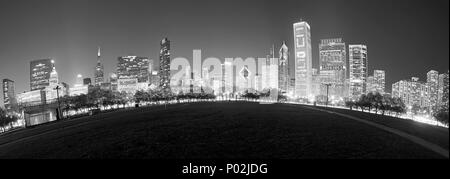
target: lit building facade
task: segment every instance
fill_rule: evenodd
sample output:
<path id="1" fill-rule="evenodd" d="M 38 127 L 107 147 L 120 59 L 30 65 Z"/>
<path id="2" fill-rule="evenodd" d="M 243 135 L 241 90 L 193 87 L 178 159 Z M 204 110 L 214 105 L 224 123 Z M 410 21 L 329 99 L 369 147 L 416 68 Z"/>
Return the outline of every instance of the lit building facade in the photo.
<path id="1" fill-rule="evenodd" d="M 68 91 L 64 85 L 61 85 L 59 90 L 54 89 L 56 88 L 49 87 L 49 86 L 41 90 L 36 90 L 17 94 L 17 101 L 19 105 L 24 106 L 30 106 L 56 102 L 59 94 L 59 97 L 64 97 L 62 96 L 69 95 L 67 92 Z"/>
<path id="2" fill-rule="evenodd" d="M 366 92 L 364 93 L 375 93 L 376 89 L 376 85 L 374 80 L 374 76 L 368 76 L 366 82 Z"/>
<path id="3" fill-rule="evenodd" d="M 323 85 L 321 81 L 321 77 L 316 68 L 313 68 L 312 71 L 312 82 L 311 93 L 314 97 L 315 96 L 321 95 L 321 91 L 323 87 Z M 325 94 L 322 95 L 326 95 L 326 91 L 325 90 Z"/>
<path id="4" fill-rule="evenodd" d="M 50 74 L 49 82 L 49 86 L 52 87 L 56 87 L 59 83 L 59 79 L 58 74 L 56 70 L 55 65 L 53 60 L 51 60 L 52 66 L 52 70 Z"/>
<path id="5" fill-rule="evenodd" d="M 440 93 L 439 101 L 440 105 L 440 108 L 443 108 L 447 110 L 448 112 L 449 106 L 449 73 L 448 71 L 445 73 L 440 75 L 439 85 Z"/>
<path id="6" fill-rule="evenodd" d="M 150 80 L 149 85 L 150 89 L 154 90 L 160 86 L 159 83 L 160 85 L 160 79 L 159 79 L 160 77 L 158 73 L 158 71 L 153 71 L 150 75 Z"/>
<path id="7" fill-rule="evenodd" d="M 233 70 L 234 66 L 232 62 L 229 62 L 225 61 L 223 67 L 224 73 L 224 93 L 226 94 L 230 94 L 234 93 L 234 85 Z"/>
<path id="8" fill-rule="evenodd" d="M 295 78 L 290 78 L 289 82 L 288 91 L 288 92 L 287 96 L 291 98 L 293 98 L 295 93 Z"/>
<path id="9" fill-rule="evenodd" d="M 427 73 L 427 82 L 426 82 L 429 89 L 429 97 L 430 103 L 429 110 L 432 111 L 437 111 L 437 107 L 439 106 L 438 100 L 439 96 L 439 74 L 437 71 L 433 70 L 432 70 Z"/>
<path id="10" fill-rule="evenodd" d="M 111 89 L 113 92 L 117 91 L 118 85 L 118 78 L 116 73 L 111 73 L 110 76 Z"/>
<path id="11" fill-rule="evenodd" d="M 449 72 L 438 75 L 440 76 L 439 77 L 438 94 L 438 102 L 440 107 L 445 106 L 446 106 L 448 110 L 449 100 Z"/>
<path id="12" fill-rule="evenodd" d="M 279 51 L 279 65 L 278 69 L 279 73 L 278 78 L 279 85 L 279 89 L 281 93 L 287 93 L 289 84 L 289 78 L 290 80 L 289 73 L 289 51 L 285 41 L 284 43 L 284 40 L 283 43 Z"/>
<path id="13" fill-rule="evenodd" d="M 402 100 L 409 109 L 414 107 L 415 106 L 419 107 L 419 108 L 428 110 L 429 104 L 428 95 L 429 97 L 429 91 L 427 86 L 426 83 L 419 81 L 419 78 L 413 76 L 411 80 L 402 80 L 393 84 L 392 87 L 392 97 L 399 98 L 403 99 Z"/>
<path id="14" fill-rule="evenodd" d="M 321 83 L 324 84 L 331 84 L 331 87 L 329 89 L 329 95 L 342 98 L 348 96 L 345 93 L 345 88 L 344 84 L 347 77 L 346 49 L 346 45 L 340 37 L 335 39 L 323 39 L 319 45 L 319 56 L 320 58 L 319 63 L 320 69 Z M 326 95 L 326 86 L 322 85 L 321 90 L 321 95 Z"/>
<path id="15" fill-rule="evenodd" d="M 75 86 L 70 88 L 69 92 L 69 96 L 77 96 L 85 94 L 88 94 L 89 90 L 89 86 L 87 85 L 83 85 L 81 86 Z"/>
<path id="16" fill-rule="evenodd" d="M 257 74 L 255 76 L 254 83 L 254 87 L 255 91 L 260 91 L 262 90 L 261 79 L 261 75 Z"/>
<path id="17" fill-rule="evenodd" d="M 278 65 L 279 63 L 277 58 L 271 58 L 268 62 L 269 81 L 268 85 L 269 89 L 279 89 L 279 72 Z"/>
<path id="18" fill-rule="evenodd" d="M 294 36 L 295 58 L 295 96 L 301 98 L 310 98 L 312 82 L 312 54 L 310 26 L 307 22 L 300 22 L 293 25 L 294 29 Z"/>
<path id="19" fill-rule="evenodd" d="M 101 61 L 101 50 L 99 46 L 98 50 L 97 59 L 97 64 L 95 68 L 94 78 L 94 82 L 95 86 L 100 86 L 104 81 L 104 69 L 103 64 L 102 66 L 100 59 Z"/>
<path id="20" fill-rule="evenodd" d="M 368 64 L 367 47 L 364 45 L 349 45 L 349 84 L 349 96 L 354 99 L 358 99 L 360 96 L 366 92 L 366 82 L 368 75 Z"/>
<path id="21" fill-rule="evenodd" d="M 171 75 L 170 70 L 170 65 L 171 61 L 170 56 L 170 41 L 166 38 L 165 38 L 160 42 L 161 47 L 160 52 L 160 59 L 159 78 L 160 81 L 159 86 L 165 96 L 167 96 L 171 93 L 170 82 Z"/>
<path id="22" fill-rule="evenodd" d="M 70 87 L 69 92 L 69 96 L 77 96 L 85 94 L 88 94 L 89 90 L 89 85 L 85 85 L 84 82 L 83 76 L 80 74 L 78 74 L 76 78 L 76 81 L 73 87 Z"/>
<path id="23" fill-rule="evenodd" d="M 117 91 L 119 92 L 123 92 L 131 94 L 135 94 L 138 89 L 139 89 L 138 80 L 137 78 L 125 79 L 120 79 L 119 77 L 118 82 L 118 86 Z"/>
<path id="24" fill-rule="evenodd" d="M 378 93 L 383 94 L 385 93 L 385 80 L 386 74 L 385 76 L 385 71 L 381 70 L 374 70 L 373 78 L 374 90 L 374 91 Z"/>
<path id="25" fill-rule="evenodd" d="M 17 102 L 15 94 L 15 88 L 14 81 L 13 81 L 9 79 L 3 79 L 2 84 L 3 94 L 3 98 L 4 106 L 7 111 L 10 111 L 15 110 L 16 106 L 17 106 Z"/>
<path id="26" fill-rule="evenodd" d="M 385 94 L 385 71 L 381 70 L 375 70 L 373 74 L 373 76 L 368 76 L 366 80 L 366 93 L 376 93 Z"/>
<path id="27" fill-rule="evenodd" d="M 34 60 L 30 62 L 30 85 L 31 91 L 37 90 L 41 90 L 50 85 L 50 75 L 52 71 L 52 60 L 50 59 L 41 59 L 39 60 Z"/>
<path id="28" fill-rule="evenodd" d="M 134 79 L 134 78 L 138 79 L 138 82 L 141 83 L 147 82 L 148 84 L 149 76 L 149 59 L 145 57 L 130 56 L 126 56 L 124 57 L 120 57 L 118 58 L 117 71 L 117 75 L 118 79 Z"/>

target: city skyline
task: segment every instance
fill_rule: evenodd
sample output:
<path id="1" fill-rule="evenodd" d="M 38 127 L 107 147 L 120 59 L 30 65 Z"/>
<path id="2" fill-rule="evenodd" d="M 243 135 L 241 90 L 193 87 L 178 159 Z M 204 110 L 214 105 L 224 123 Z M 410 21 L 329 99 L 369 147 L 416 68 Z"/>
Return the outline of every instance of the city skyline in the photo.
<path id="1" fill-rule="evenodd" d="M 442 32 L 436 44 L 433 34 L 426 37 L 416 37 L 406 40 L 411 40 L 419 38 L 427 38 L 424 43 L 428 41 L 434 42 L 435 48 L 426 47 L 425 54 L 405 54 L 403 55 L 395 54 L 391 58 L 392 51 L 383 49 L 392 46 L 388 42 L 396 39 L 388 39 L 392 36 L 392 32 L 384 34 L 375 30 L 368 32 L 360 32 L 365 30 L 359 30 L 355 33 L 349 33 L 345 30 L 320 28 L 328 24 L 335 25 L 339 22 L 353 21 L 338 18 L 337 22 L 330 23 L 325 21 L 315 20 L 307 14 L 301 15 L 297 15 L 294 10 L 286 10 L 290 15 L 281 22 L 271 23 L 265 23 L 269 26 L 280 24 L 284 32 L 277 33 L 277 30 L 272 30 L 266 34 L 258 33 L 254 35 L 243 33 L 248 36 L 244 40 L 236 39 L 241 36 L 237 34 L 230 35 L 223 30 L 217 35 L 224 34 L 228 35 L 229 40 L 223 40 L 226 38 L 215 38 L 201 42 L 195 42 L 195 38 L 204 34 L 200 32 L 208 32 L 213 29 L 196 28 L 189 26 L 188 31 L 184 32 L 174 30 L 172 26 L 166 24 L 158 30 L 161 31 L 168 30 L 167 36 L 174 44 L 171 53 L 171 58 L 179 57 L 185 57 L 191 59 L 193 49 L 203 49 L 204 56 L 211 56 L 224 57 L 220 59 L 239 56 L 244 58 L 254 56 L 264 57 L 271 45 L 272 44 L 277 44 L 276 49 L 282 41 L 287 41 L 287 45 L 289 49 L 293 49 L 293 41 L 291 25 L 303 18 L 311 25 L 311 39 L 313 68 L 318 68 L 318 58 L 319 54 L 317 49 L 320 39 L 329 38 L 343 38 L 347 44 L 354 44 L 361 43 L 367 45 L 368 49 L 370 65 L 368 71 L 379 69 L 386 71 L 386 81 L 387 91 L 390 91 L 390 85 L 399 80 L 408 79 L 412 76 L 420 77 L 421 81 L 426 81 L 426 73 L 430 70 L 436 70 L 441 73 L 447 71 L 448 67 L 448 50 L 441 49 L 448 49 L 448 24 L 443 29 L 433 29 L 433 24 L 428 25 L 427 31 L 435 31 Z M 79 42 L 71 35 L 79 35 L 79 37 L 86 38 L 93 34 L 90 32 L 80 33 L 70 30 L 64 34 L 68 44 L 61 47 L 56 43 L 53 45 L 42 45 L 46 47 L 35 47 L 31 44 L 45 43 L 50 41 L 55 42 L 60 42 L 61 38 L 44 38 L 34 37 L 43 33 L 49 35 L 41 30 L 31 31 L 20 31 L 28 34 L 28 38 L 18 38 L 17 43 L 14 38 L 4 37 L 11 32 L 10 30 L 11 26 L 7 26 L 6 30 L 2 29 L 0 35 L 5 41 L 0 44 L 0 59 L 3 65 L 0 68 L 0 78 L 3 79 L 7 78 L 15 81 L 16 89 L 16 93 L 20 93 L 28 90 L 29 79 L 27 79 L 29 72 L 27 67 L 31 60 L 49 58 L 54 59 L 56 67 L 59 73 L 59 81 L 73 85 L 77 74 L 81 74 L 85 77 L 93 78 L 93 68 L 97 60 L 95 52 L 97 46 L 102 46 L 102 62 L 105 66 L 105 74 L 112 73 L 116 65 L 115 60 L 120 56 L 124 56 L 131 53 L 140 56 L 145 56 L 152 60 L 158 61 L 158 52 L 159 47 L 153 48 L 158 45 L 159 39 L 164 37 L 163 33 L 157 35 L 153 34 L 146 37 L 145 33 L 139 33 L 131 40 L 139 40 L 138 46 L 116 45 L 110 45 L 116 43 L 107 43 L 105 39 L 114 40 L 116 38 L 104 37 L 109 33 L 102 34 L 93 29 L 104 38 L 94 38 L 96 42 Z M 241 23 L 255 18 L 264 13 L 260 12 L 274 3 L 267 1 L 258 1 L 255 12 L 251 17 L 243 18 Z M 69 2 L 71 1 L 63 1 L 62 10 L 69 4 L 73 4 L 77 5 L 74 9 L 90 4 L 94 7 L 98 6 L 100 1 L 89 3 L 81 1 Z M 409 53 L 418 47 L 405 42 L 403 47 L 399 46 L 395 52 Z M 412 20 L 415 16 L 406 18 L 402 15 L 394 15 L 394 21 L 387 19 L 387 24 L 407 19 Z M 303 4 L 309 7 L 315 7 L 314 3 L 302 1 L 295 3 L 291 1 L 285 1 L 289 4 L 293 4 L 297 7 Z M 419 8 L 418 5 L 424 5 L 414 0 L 410 5 L 406 6 L 407 12 Z M 229 29 L 233 32 L 244 30 L 244 32 L 251 31 L 246 25 Z M 434 16 L 439 17 L 433 21 L 449 20 L 447 16 L 439 16 L 439 11 L 427 16 Z M 392 65 L 399 64 L 408 64 L 408 67 L 401 70 L 392 69 Z M 404 33 L 419 34 L 424 30 L 417 26 L 417 29 L 404 28 L 414 32 L 406 32 Z M 180 14 L 176 13 L 164 20 L 175 19 L 174 22 L 179 22 Z M 82 54 L 80 59 L 67 54 L 60 54 L 67 51 L 78 52 L 72 54 Z M 290 64 L 294 64 L 294 50 L 289 50 Z M 12 23 L 12 27 L 19 25 L 28 25 L 30 22 L 21 21 Z M 175 1 L 169 1 L 168 5 L 176 5 L 180 6 L 185 2 Z M 22 44 L 32 46 L 27 48 L 19 48 L 24 40 L 28 40 L 29 44 Z M 384 6 L 389 6 L 388 10 L 400 5 L 393 1 L 392 3 Z M 69 14 L 68 22 L 72 20 L 76 23 L 82 23 Z M 126 35 L 134 30 L 122 30 L 123 33 L 117 32 L 116 34 L 122 34 Z M 108 12 L 95 14 L 94 16 L 100 19 Z M 9 22 L 2 13 L 0 17 L 1 22 Z M 255 1 L 246 1 L 243 6 L 243 9 L 249 6 L 250 2 L 256 3 Z M 143 2 L 133 1 L 130 4 L 134 7 Z M 21 0 L 19 3 L 6 3 L 6 5 L 15 6 L 20 5 Z M 322 11 L 321 7 L 317 7 L 309 12 Z M 380 40 L 373 40 L 377 34 L 384 38 Z M 21 50 L 20 55 L 11 54 L 13 51 Z M 179 37 L 187 34 L 193 33 L 193 37 Z M 293 65 L 290 65 L 290 70 L 291 78 L 293 75 Z M 233 3 L 219 2 L 228 7 Z M 265 14 L 269 21 L 275 17 Z M 31 11 L 42 8 L 38 4 L 36 8 L 31 8 Z M 259 40 L 253 40 L 262 37 L 265 39 L 263 43 Z M 429 57 L 425 60 L 414 60 L 422 57 Z M 92 30 L 85 26 L 80 26 L 87 31 Z M 243 48 L 231 47 L 234 43 Z M 199 14 L 194 14 L 187 19 L 192 19 Z M 428 2 L 423 9 L 427 10 L 426 6 L 433 6 Z M 448 9 L 448 2 L 440 2 L 441 4 L 445 4 Z M 48 14 L 35 18 L 46 18 Z M 132 20 L 138 13 L 133 16 L 127 16 Z M 373 41 L 381 41 L 385 43 L 373 43 Z M 424 71 L 423 61 L 427 62 Z M 405 56 L 404 58 L 395 57 L 396 55 Z M 230 17 L 222 17 L 222 19 L 232 18 L 232 14 Z M 338 15 L 348 16 L 343 12 Z M 142 19 L 150 18 L 149 17 L 143 15 Z M 123 22 L 128 19 L 125 18 L 118 22 Z M 439 58 L 431 58 L 435 56 L 443 56 Z M 253 39 L 246 43 L 247 38 Z M 411 23 L 404 26 L 409 28 Z M 415 64 L 407 63 L 412 60 Z M 130 39 L 123 39 L 126 43 Z M 396 30 L 401 32 L 402 27 Z M 264 44 L 257 47 L 255 44 Z M 150 2 L 158 4 L 163 2 Z M 437 6 L 439 2 L 433 2 Z M 112 4 L 118 3 L 114 0 Z M 196 1 L 197 4 L 203 1 Z M 416 41 L 424 42 L 421 39 Z M 66 26 L 66 30 L 71 28 Z M 368 1 L 370 4 L 375 2 Z M 118 31 L 122 28 L 117 27 Z M 272 15 L 276 17 L 281 15 Z M 217 28 L 217 24 L 213 27 Z M 11 41 L 15 43 L 7 43 Z M 385 59 L 382 57 L 390 57 Z M 375 16 L 380 15 L 375 13 Z M 114 6 L 108 6 L 110 8 Z"/>

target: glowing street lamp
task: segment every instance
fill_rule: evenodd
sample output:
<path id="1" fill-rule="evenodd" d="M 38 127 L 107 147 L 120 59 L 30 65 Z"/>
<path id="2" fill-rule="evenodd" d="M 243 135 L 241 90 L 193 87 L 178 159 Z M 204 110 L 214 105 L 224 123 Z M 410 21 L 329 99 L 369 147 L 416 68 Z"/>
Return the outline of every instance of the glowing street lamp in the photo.
<path id="1" fill-rule="evenodd" d="M 58 121 L 61 117 L 61 113 L 60 110 L 61 112 L 60 102 L 59 91 L 61 88 L 59 85 L 54 88 L 57 92 L 57 98 L 58 106 L 57 115 L 57 119 Z"/>

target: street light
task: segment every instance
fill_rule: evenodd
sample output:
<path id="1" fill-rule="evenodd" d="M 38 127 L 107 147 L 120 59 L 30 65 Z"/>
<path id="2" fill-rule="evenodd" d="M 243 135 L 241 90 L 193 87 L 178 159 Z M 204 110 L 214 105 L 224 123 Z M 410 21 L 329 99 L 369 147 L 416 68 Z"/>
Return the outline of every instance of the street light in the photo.
<path id="1" fill-rule="evenodd" d="M 328 84 L 330 83 L 326 84 L 322 84 L 325 85 L 327 88 L 327 96 L 326 103 L 326 107 L 328 107 L 329 96 L 328 98 L 329 94 L 329 87 L 333 84 Z"/>
<path id="2" fill-rule="evenodd" d="M 57 116 L 57 120 L 61 119 L 60 118 L 61 112 L 60 111 L 61 109 L 60 104 L 59 91 L 61 88 L 59 85 L 54 88 L 57 92 L 57 99 L 58 105 Z"/>

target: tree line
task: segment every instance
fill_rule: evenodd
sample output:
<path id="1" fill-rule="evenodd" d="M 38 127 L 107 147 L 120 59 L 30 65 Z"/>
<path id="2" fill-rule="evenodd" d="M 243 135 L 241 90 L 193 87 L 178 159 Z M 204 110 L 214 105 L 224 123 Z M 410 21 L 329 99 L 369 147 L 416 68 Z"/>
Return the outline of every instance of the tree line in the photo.
<path id="1" fill-rule="evenodd" d="M 110 90 L 103 90 L 99 88 L 93 88 L 95 89 L 89 90 L 88 94 L 83 94 L 76 96 L 65 96 L 61 98 L 61 106 L 65 111 L 72 110 L 76 110 L 86 108 L 99 108 L 100 106 L 117 105 L 122 105 L 123 107 L 129 102 L 134 102 L 138 103 L 145 102 L 149 102 L 168 101 L 173 100 L 196 99 L 214 99 L 217 97 L 212 94 L 208 94 L 203 91 L 200 93 L 187 93 L 185 94 L 181 92 L 177 94 L 173 93 L 165 94 L 161 89 L 149 90 L 145 91 L 143 90 L 137 91 L 133 94 L 124 92 L 114 92 Z"/>
<path id="2" fill-rule="evenodd" d="M 17 121 L 17 116 L 13 115 L 9 115 L 5 109 L 1 108 L 0 109 L 0 126 L 3 130 L 4 131 L 6 126 L 9 126 L 11 129 L 12 127 L 13 122 Z"/>
<path id="3" fill-rule="evenodd" d="M 369 94 L 365 94 L 361 95 L 359 99 L 354 101 L 355 100 L 348 100 L 345 102 L 345 106 L 351 108 L 349 109 L 353 110 L 353 108 L 360 109 L 362 112 L 375 110 L 375 114 L 376 112 L 378 114 L 380 111 L 383 116 L 386 112 L 389 114 L 395 113 L 397 117 L 401 114 L 406 113 L 406 106 L 401 98 L 396 98 L 392 97 L 389 95 L 385 94 L 383 95 L 379 93 L 367 93 Z"/>

